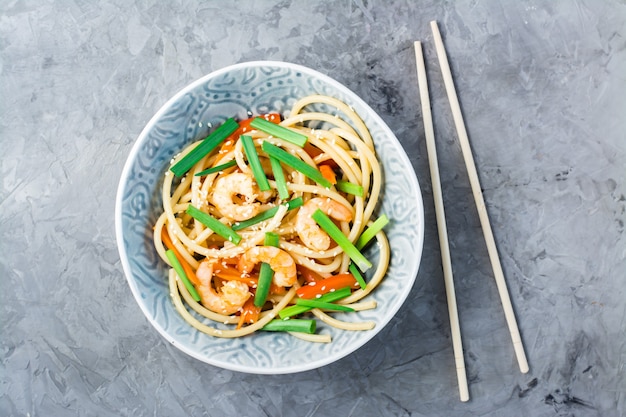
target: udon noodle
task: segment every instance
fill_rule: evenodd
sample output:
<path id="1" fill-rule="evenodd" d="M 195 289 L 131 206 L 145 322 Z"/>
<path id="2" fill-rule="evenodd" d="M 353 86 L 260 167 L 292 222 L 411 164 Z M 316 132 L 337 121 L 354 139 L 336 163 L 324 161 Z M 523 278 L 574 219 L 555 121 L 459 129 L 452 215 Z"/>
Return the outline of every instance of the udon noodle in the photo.
<path id="1" fill-rule="evenodd" d="M 294 323 L 315 318 L 329 326 L 345 330 L 368 330 L 375 325 L 369 321 L 350 321 L 333 317 L 333 310 L 344 307 L 342 312 L 376 308 L 376 302 L 365 297 L 384 279 L 390 258 L 389 244 L 382 228 L 387 220 L 383 214 L 376 220 L 375 213 L 381 196 L 382 174 L 370 132 L 354 110 L 342 102 L 328 96 L 314 95 L 297 100 L 285 118 L 276 114 L 256 116 L 267 122 L 261 127 L 251 122 L 254 118 L 233 125 L 234 132 L 228 134 L 206 154 L 197 156 L 195 162 L 189 155 L 198 154 L 202 140 L 192 143 L 173 159 L 164 177 L 162 189 L 163 211 L 154 226 L 154 244 L 159 255 L 169 266 L 169 289 L 176 309 L 189 324 L 200 331 L 215 337 L 241 337 L 260 330 L 275 330 L 271 326 L 278 322 L 279 328 L 307 341 L 330 342 L 329 334 L 281 327 L 279 322 Z M 375 264 L 358 256 L 368 233 L 376 242 L 377 254 Z M 341 299 L 332 299 L 333 305 L 302 306 L 308 300 L 326 300 L 333 293 L 338 296 L 340 288 L 344 295 Z M 319 216 L 329 218 L 349 245 L 342 244 L 323 223 Z M 185 158 L 194 162 L 183 174 L 175 169 Z M 283 313 L 299 305 L 302 312 L 283 320 Z M 298 143 L 288 136 L 282 137 L 288 130 L 304 141 Z M 276 132 L 272 130 L 270 124 L 284 128 Z M 366 271 L 368 279 L 364 282 L 361 272 Z"/>

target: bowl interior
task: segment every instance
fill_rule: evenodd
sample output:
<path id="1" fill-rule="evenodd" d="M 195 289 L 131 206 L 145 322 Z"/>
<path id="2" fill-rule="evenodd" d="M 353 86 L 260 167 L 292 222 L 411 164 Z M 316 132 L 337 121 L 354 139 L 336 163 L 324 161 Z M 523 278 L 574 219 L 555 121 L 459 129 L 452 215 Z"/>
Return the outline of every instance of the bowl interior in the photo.
<path id="1" fill-rule="evenodd" d="M 409 160 L 397 139 L 378 115 L 365 103 L 345 87 L 330 78 L 308 68 L 282 62 L 251 62 L 236 65 L 214 72 L 186 87 L 164 105 L 143 130 L 132 149 L 121 177 L 116 204 L 116 229 L 121 260 L 130 287 L 137 302 L 152 325 L 170 342 L 186 353 L 205 362 L 224 368 L 244 372 L 274 374 L 304 371 L 330 363 L 354 351 L 376 335 L 399 309 L 410 291 L 418 272 L 423 240 L 423 204 L 418 182 Z M 387 275 L 382 283 L 369 297 L 377 301 L 377 309 L 336 317 L 340 319 L 375 321 L 374 330 L 362 332 L 337 331 L 320 323 L 317 331 L 332 334 L 333 343 L 319 344 L 302 341 L 287 334 L 262 332 L 241 339 L 219 339 L 200 333 L 187 324 L 175 310 L 169 296 L 165 266 L 158 257 L 153 247 L 151 229 L 162 209 L 160 190 L 163 175 L 171 159 L 188 143 L 205 137 L 212 128 L 230 117 L 240 119 L 268 112 L 286 113 L 297 99 L 310 94 L 322 94 L 336 97 L 353 107 L 368 127 L 374 139 L 378 156 L 383 165 L 384 179 L 383 193 L 378 212 L 387 214 L 391 221 L 386 230 L 391 248 L 391 261 Z M 371 245 L 368 256 L 376 257 L 375 245 Z"/>

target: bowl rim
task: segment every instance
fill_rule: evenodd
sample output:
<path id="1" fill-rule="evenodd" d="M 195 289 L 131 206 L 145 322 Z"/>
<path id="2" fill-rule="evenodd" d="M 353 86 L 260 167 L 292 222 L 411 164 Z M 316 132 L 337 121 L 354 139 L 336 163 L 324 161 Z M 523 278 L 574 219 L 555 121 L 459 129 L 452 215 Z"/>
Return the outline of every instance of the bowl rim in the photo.
<path id="1" fill-rule="evenodd" d="M 123 196 L 127 181 L 134 162 L 148 134 L 162 115 L 170 109 L 172 105 L 183 96 L 209 80 L 234 70 L 263 66 L 292 69 L 319 79 L 325 83 L 340 91 L 362 107 L 371 110 L 370 117 L 403 149 L 398 154 L 406 166 L 412 167 L 412 164 L 401 144 L 391 129 L 375 110 L 353 91 L 334 79 L 318 71 L 302 65 L 285 61 L 265 60 L 254 60 L 234 64 L 212 71 L 188 84 L 167 100 L 151 118 L 134 141 L 121 172 L 115 199 L 115 225 L 116 241 L 124 275 L 135 300 L 145 317 L 164 339 L 188 355 L 202 362 L 224 369 L 251 374 L 259 374 L 276 375 L 302 372 L 319 368 L 335 362 L 353 353 L 370 341 L 386 327 L 406 301 L 415 284 L 423 255 L 423 245 L 425 236 L 423 198 L 421 189 L 414 168 L 408 177 L 411 184 L 417 191 L 417 198 L 412 205 L 417 209 L 418 227 L 418 238 L 411 252 L 418 258 L 408 288 L 401 293 L 402 301 L 389 310 L 389 320 L 368 331 L 368 335 L 348 348 L 322 358 L 303 364 L 289 365 L 278 368 L 260 368 L 250 369 L 245 365 L 215 361 L 180 343 L 154 320 L 142 300 L 141 294 L 134 279 L 130 261 L 124 246 L 122 218 Z"/>

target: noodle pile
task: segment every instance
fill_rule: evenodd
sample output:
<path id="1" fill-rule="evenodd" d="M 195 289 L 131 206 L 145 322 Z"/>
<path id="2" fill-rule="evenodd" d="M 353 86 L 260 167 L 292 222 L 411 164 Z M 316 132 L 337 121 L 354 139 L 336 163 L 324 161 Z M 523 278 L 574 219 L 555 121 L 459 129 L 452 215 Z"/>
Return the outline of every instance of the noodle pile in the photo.
<path id="1" fill-rule="evenodd" d="M 278 235 L 280 250 L 286 252 L 296 265 L 297 279 L 291 286 L 281 287 L 275 283 L 256 320 L 243 321 L 243 306 L 234 313 L 224 314 L 203 300 L 197 302 L 173 268 L 169 272 L 169 289 L 176 309 L 189 324 L 198 330 L 215 337 L 241 337 L 259 330 L 278 317 L 280 311 L 296 302 L 298 288 L 308 285 L 305 278 L 312 274 L 320 278 L 349 273 L 351 258 L 333 240 L 327 249 L 315 250 L 306 242 L 300 231 L 298 212 L 306 209 L 314 200 L 335 207 L 339 204 L 350 212 L 350 220 L 333 220 L 350 242 L 355 242 L 367 227 L 375 221 L 374 212 L 379 201 L 382 183 L 381 166 L 375 154 L 372 138 L 366 126 L 352 108 L 342 102 L 328 96 L 312 95 L 301 99 L 294 104 L 287 117 L 278 124 L 308 137 L 304 148 L 250 127 L 244 134 L 251 137 L 270 186 L 270 191 L 259 191 L 251 165 L 239 136 L 241 129 L 226 139 L 222 145 L 203 157 L 184 175 L 178 178 L 169 169 L 165 174 L 162 189 L 163 210 L 154 227 L 154 244 L 159 255 L 168 265 L 172 264 L 166 255 L 167 247 L 174 250 L 178 259 L 200 276 L 202 262 L 210 262 L 215 273 L 210 282 L 212 297 L 224 298 L 225 284 L 231 280 L 250 283 L 248 291 L 254 296 L 258 268 L 242 271 L 241 258 L 253 247 L 263 246 L 267 232 Z M 280 199 L 269 156 L 262 150 L 265 140 L 318 170 L 324 165 L 333 169 L 337 181 L 363 187 L 362 195 L 341 191 L 338 186 L 325 187 L 287 164 L 281 164 L 289 197 Z M 365 287 L 356 287 L 349 296 L 337 302 L 358 311 L 377 307 L 375 301 L 362 300 L 380 283 L 386 273 L 390 256 L 389 244 L 382 230 L 375 234 L 378 255 Z M 263 221 L 237 230 L 241 239 L 237 244 L 221 236 L 189 214 L 188 209 L 190 205 L 220 221 L 224 225 L 235 228 L 241 224 L 239 218 L 251 217 L 246 211 L 257 214 L 274 207 L 279 207 L 274 216 Z M 327 325 L 346 330 L 367 330 L 374 326 L 374 322 L 351 322 L 335 319 L 328 310 L 313 308 L 309 313 Z M 330 336 L 325 334 L 290 333 L 309 341 L 330 342 Z M 172 166 L 190 153 L 200 142 L 194 142 L 172 160 Z M 223 165 L 229 161 L 231 166 L 206 175 L 196 175 L 212 167 Z M 302 205 L 292 210 L 283 203 L 301 198 Z M 338 110 L 335 115 L 308 109 L 331 108 Z M 336 215 L 331 208 L 325 213 L 331 218 Z M 228 204 L 239 213 L 227 212 Z M 231 198 L 223 205 L 224 194 Z M 173 247 L 166 246 L 168 239 Z M 312 229 L 319 229 L 313 222 Z"/>

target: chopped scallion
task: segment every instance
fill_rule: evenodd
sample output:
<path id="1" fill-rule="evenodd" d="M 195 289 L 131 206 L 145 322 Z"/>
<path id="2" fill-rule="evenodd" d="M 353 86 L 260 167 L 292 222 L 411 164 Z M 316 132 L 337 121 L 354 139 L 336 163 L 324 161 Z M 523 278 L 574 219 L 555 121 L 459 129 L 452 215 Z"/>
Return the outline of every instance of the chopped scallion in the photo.
<path id="1" fill-rule="evenodd" d="M 350 295 L 352 291 L 350 287 L 345 287 L 338 290 L 321 295 L 317 300 L 328 303 L 334 302 L 344 298 Z M 279 317 L 283 319 L 301 314 L 312 309 L 312 307 L 307 307 L 300 305 L 293 305 L 282 309 L 279 313 Z"/>
<path id="2" fill-rule="evenodd" d="M 238 123 L 233 118 L 229 118 L 191 151 L 169 169 L 178 177 L 181 177 L 201 159 L 206 155 L 212 151 L 238 128 Z"/>
<path id="3" fill-rule="evenodd" d="M 277 233 L 273 232 L 266 232 L 264 242 L 265 246 L 268 246 L 279 247 L 279 243 L 280 237 Z"/>
<path id="4" fill-rule="evenodd" d="M 166 255 L 172 267 L 175 271 L 178 276 L 182 281 L 184 285 L 195 301 L 201 301 L 200 297 L 192 283 L 191 283 L 178 259 L 175 254 L 172 250 L 167 250 Z"/>
<path id="5" fill-rule="evenodd" d="M 274 273 L 269 264 L 265 262 L 262 262 L 259 273 L 258 283 L 255 294 L 254 303 L 255 307 L 261 307 L 264 305 L 268 295 Z M 272 232 L 266 232 L 264 242 L 265 246 L 271 246 L 278 247 L 279 241 L 279 235 Z"/>
<path id="6" fill-rule="evenodd" d="M 267 178 L 264 172 L 257 152 L 253 141 L 252 137 L 243 134 L 240 138 L 249 164 L 258 186 L 261 191 L 265 191 L 270 190 L 270 186 Z"/>
<path id="7" fill-rule="evenodd" d="M 259 277 L 254 299 L 254 305 L 257 307 L 261 307 L 264 305 L 268 295 L 271 284 L 273 278 L 274 272 L 268 263 L 262 262 L 259 272 Z"/>
<path id="8" fill-rule="evenodd" d="M 241 236 L 232 229 L 226 225 L 222 223 L 217 219 L 208 214 L 203 212 L 195 207 L 190 204 L 185 212 L 200 222 L 220 236 L 232 242 L 237 246 L 241 240 Z"/>
<path id="9" fill-rule="evenodd" d="M 346 181 L 339 180 L 336 184 L 336 188 L 340 191 L 360 197 L 364 197 L 364 188 L 360 185 L 356 184 Z"/>
<path id="10" fill-rule="evenodd" d="M 306 135 L 301 134 L 282 126 L 268 121 L 262 118 L 256 117 L 250 124 L 250 126 L 262 131 L 273 136 L 284 140 L 301 147 L 305 145 L 308 139 Z"/>
<path id="11" fill-rule="evenodd" d="M 328 180 L 324 178 L 320 171 L 314 167 L 301 160 L 297 157 L 277 146 L 273 145 L 267 141 L 264 141 L 262 145 L 262 150 L 270 156 L 275 158 L 303 174 L 312 180 L 327 188 L 331 188 L 332 184 Z"/>
<path id="12" fill-rule="evenodd" d="M 274 319 L 266 324 L 261 330 L 270 331 L 275 331 L 298 332 L 311 334 L 315 333 L 316 327 L 316 321 L 312 319 L 290 319 L 284 320 L 278 319 Z"/>
<path id="13" fill-rule="evenodd" d="M 279 196 L 283 201 L 289 198 L 289 193 L 283 170 L 279 160 L 274 157 L 269 158 L 274 178 Z"/>
<path id="14" fill-rule="evenodd" d="M 279 206 L 276 206 L 258 214 L 250 219 L 233 224 L 232 230 L 237 231 L 269 219 L 275 215 L 279 208 Z M 288 210 L 294 209 L 303 205 L 303 200 L 300 196 L 296 198 L 282 204 L 287 206 Z"/>
<path id="15" fill-rule="evenodd" d="M 234 166 L 238 164 L 237 163 L 236 160 L 232 160 L 225 163 L 202 171 L 194 175 L 197 176 L 202 176 L 211 174 L 217 172 L 221 171 Z"/>
<path id="16" fill-rule="evenodd" d="M 328 310 L 340 311 L 353 312 L 354 310 L 353 308 L 346 306 L 332 303 L 328 302 L 319 301 L 319 299 L 296 299 L 296 305 L 298 305 L 313 308 L 318 308 Z"/>
<path id="17" fill-rule="evenodd" d="M 356 248 L 360 250 L 372 239 L 374 238 L 376 234 L 386 226 L 389 222 L 388 218 L 384 213 L 366 229 L 356 241 L 355 244 Z"/>
<path id="18" fill-rule="evenodd" d="M 321 209 L 317 209 L 311 216 L 318 224 L 344 251 L 352 260 L 357 265 L 361 271 L 365 271 L 372 267 L 372 265 L 365 257 L 352 243 L 325 213 Z"/>
<path id="19" fill-rule="evenodd" d="M 366 287 L 366 283 L 362 275 L 356 266 L 352 261 L 349 266 L 349 270 L 355 278 L 357 282 L 358 282 L 361 289 L 365 289 Z"/>

